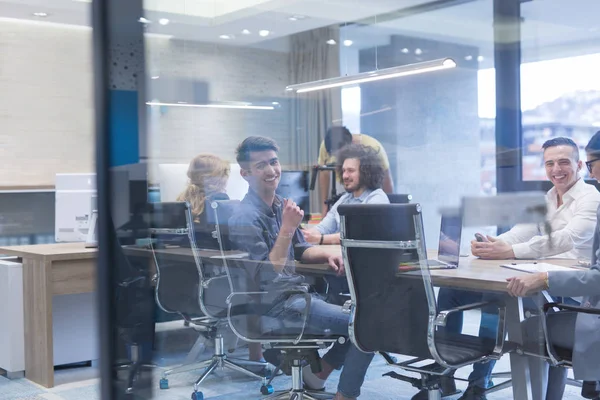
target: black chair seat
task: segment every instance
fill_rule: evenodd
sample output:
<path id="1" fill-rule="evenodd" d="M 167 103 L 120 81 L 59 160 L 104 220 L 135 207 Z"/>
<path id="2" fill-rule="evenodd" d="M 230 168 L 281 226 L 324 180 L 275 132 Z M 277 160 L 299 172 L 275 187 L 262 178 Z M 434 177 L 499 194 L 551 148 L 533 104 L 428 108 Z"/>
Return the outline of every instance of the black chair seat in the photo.
<path id="1" fill-rule="evenodd" d="M 532 354 L 536 354 L 544 357 L 548 357 L 548 353 L 544 342 L 543 341 L 539 343 L 528 343 L 523 346 L 523 350 L 527 353 Z M 553 348 L 556 355 L 560 359 L 568 362 L 572 362 L 573 353 L 571 349 L 554 346 Z"/>
<path id="2" fill-rule="evenodd" d="M 481 357 L 488 356 L 492 351 L 496 343 L 494 339 L 482 338 L 474 336 L 461 334 L 455 334 L 440 332 L 435 333 L 435 341 L 437 350 L 441 357 L 448 363 L 452 365 L 457 365 Z"/>

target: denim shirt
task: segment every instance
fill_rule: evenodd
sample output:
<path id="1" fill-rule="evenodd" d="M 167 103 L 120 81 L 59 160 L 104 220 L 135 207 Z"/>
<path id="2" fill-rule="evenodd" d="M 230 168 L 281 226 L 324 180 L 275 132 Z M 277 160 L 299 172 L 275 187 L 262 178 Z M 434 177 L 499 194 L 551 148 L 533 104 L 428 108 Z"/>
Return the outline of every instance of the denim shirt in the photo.
<path id="1" fill-rule="evenodd" d="M 292 240 L 292 244 L 289 249 L 287 261 L 282 272 L 277 273 L 269 259 L 269 254 L 275 245 L 282 223 L 282 215 L 283 197 L 276 195 L 273 206 L 269 206 L 250 188 L 247 194 L 242 201 L 239 208 L 229 221 L 229 235 L 234 247 L 249 254 L 248 259 L 256 261 L 265 261 L 257 263 L 246 263 L 246 271 L 263 289 L 267 283 L 275 282 L 283 278 L 296 276 L 295 271 L 295 260 L 300 260 L 305 250 L 311 247 L 299 229 L 295 231 Z M 302 279 L 296 279 L 295 284 Z M 292 287 L 292 281 L 288 281 Z"/>
<path id="2" fill-rule="evenodd" d="M 351 193 L 345 193 L 333 206 L 322 221 L 315 227 L 321 234 L 331 234 L 340 232 L 340 217 L 337 210 L 340 204 L 389 204 L 389 199 L 382 189 L 377 189 L 375 190 L 365 190 L 360 196 L 356 197 Z"/>

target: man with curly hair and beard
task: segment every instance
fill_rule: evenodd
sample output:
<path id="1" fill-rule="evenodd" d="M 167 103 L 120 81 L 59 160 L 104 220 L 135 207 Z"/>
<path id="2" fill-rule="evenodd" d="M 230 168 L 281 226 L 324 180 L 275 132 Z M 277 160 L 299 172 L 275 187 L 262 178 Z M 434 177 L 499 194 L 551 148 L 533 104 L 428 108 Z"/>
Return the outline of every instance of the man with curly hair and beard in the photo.
<path id="1" fill-rule="evenodd" d="M 342 181 L 346 192 L 333 206 L 322 221 L 314 227 L 302 230 L 306 241 L 313 244 L 340 244 L 340 218 L 337 208 L 343 204 L 389 204 L 389 199 L 381 187 L 386 173 L 378 153 L 373 148 L 358 144 L 349 144 L 341 149 L 337 155 L 337 174 L 342 177 Z"/>

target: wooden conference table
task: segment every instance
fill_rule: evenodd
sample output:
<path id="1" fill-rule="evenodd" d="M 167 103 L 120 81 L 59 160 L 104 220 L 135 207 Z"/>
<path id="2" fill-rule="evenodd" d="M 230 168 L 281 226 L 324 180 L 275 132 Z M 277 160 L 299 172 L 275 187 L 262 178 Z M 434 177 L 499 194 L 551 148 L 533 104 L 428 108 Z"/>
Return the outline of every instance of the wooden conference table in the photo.
<path id="1" fill-rule="evenodd" d="M 12 255 L 21 258 L 23 265 L 23 283 L 25 327 L 25 373 L 27 378 L 46 387 L 54 387 L 52 320 L 52 296 L 56 295 L 92 292 L 96 290 L 96 259 L 97 249 L 86 249 L 83 243 L 65 243 L 59 244 L 0 247 L 0 254 Z M 431 271 L 432 282 L 435 286 L 493 292 L 506 293 L 506 278 L 524 273 L 500 267 L 501 261 L 489 261 L 470 258 L 461 258 L 458 269 Z M 514 399 L 529 399 L 527 380 L 528 370 L 526 358 L 513 352 L 510 356 L 513 390 Z M 522 343 L 520 324 L 523 317 L 522 299 L 507 297 L 507 310 L 506 321 L 509 340 L 518 343 Z M 327 264 L 297 264 L 298 273 L 321 275 L 332 273 Z M 191 255 L 190 249 L 183 248 L 160 249 L 159 251 L 170 258 L 188 260 Z M 148 256 L 148 249 L 137 247 L 124 247 L 125 253 L 129 255 Z M 215 261 L 214 256 L 220 255 L 219 251 L 200 250 L 200 259 Z M 565 260 L 553 259 L 546 262 L 564 266 L 574 265 L 574 260 Z M 332 254 L 341 254 L 340 246 L 324 246 Z M 433 259 L 437 252 L 433 251 L 428 255 Z M 521 259 L 518 263 L 528 262 Z"/>

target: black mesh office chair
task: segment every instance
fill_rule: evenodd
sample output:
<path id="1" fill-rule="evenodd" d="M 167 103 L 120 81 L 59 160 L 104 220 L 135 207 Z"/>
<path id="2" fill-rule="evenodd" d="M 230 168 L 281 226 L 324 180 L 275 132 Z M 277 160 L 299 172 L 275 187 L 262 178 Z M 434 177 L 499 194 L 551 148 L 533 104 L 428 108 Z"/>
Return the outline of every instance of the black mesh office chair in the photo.
<path id="1" fill-rule="evenodd" d="M 281 353 L 275 363 L 279 367 L 272 377 L 280 370 L 292 377 L 292 389 L 274 392 L 271 384 L 272 378 L 261 386 L 261 393 L 268 395 L 265 400 L 287 399 L 292 400 L 324 400 L 333 398 L 334 394 L 321 391 L 314 391 L 303 388 L 302 369 L 306 362 L 310 364 L 313 371 L 320 371 L 320 365 L 317 351 L 328 347 L 336 341 L 344 343 L 347 338 L 325 332 L 311 333 L 305 332 L 311 296 L 303 291 L 295 293 L 305 296 L 307 306 L 303 314 L 303 322 L 292 324 L 267 316 L 268 311 L 273 307 L 274 302 L 279 296 L 294 292 L 289 290 L 274 290 L 262 291 L 255 278 L 249 273 L 259 261 L 250 260 L 242 251 L 235 251 L 235 246 L 229 238 L 229 221 L 239 203 L 235 201 L 217 201 L 212 204 L 217 222 L 217 231 L 220 239 L 223 262 L 228 274 L 232 292 L 228 300 L 229 306 L 229 320 L 231 328 L 238 337 L 247 342 L 261 343 L 264 347 Z"/>
<path id="2" fill-rule="evenodd" d="M 116 340 L 118 352 L 116 371 L 126 371 L 124 392 L 128 394 L 133 393 L 134 387 L 144 372 L 149 373 L 145 378 L 150 378 L 149 371 L 157 367 L 151 363 L 152 353 L 152 345 L 154 337 L 154 315 L 155 307 L 151 274 L 149 270 L 147 260 L 133 257 L 127 257 L 118 238 L 111 219 L 109 219 L 109 230 L 114 232 L 111 236 L 111 245 L 114 257 L 112 264 L 116 283 L 114 287 L 115 299 Z M 120 381 L 118 372 L 116 372 L 118 381 Z"/>
<path id="3" fill-rule="evenodd" d="M 215 349 L 212 358 L 204 361 L 180 366 L 163 372 L 160 387 L 164 389 L 168 388 L 167 375 L 181 372 L 206 368 L 194 385 L 193 400 L 199 400 L 204 397 L 198 389 L 203 380 L 218 367 L 237 371 L 262 381 L 263 377 L 243 367 L 242 365 L 251 366 L 266 367 L 266 363 L 228 358 L 223 345 L 223 338 L 218 329 L 227 324 L 227 297 L 230 293 L 230 288 L 225 271 L 219 261 L 212 264 L 203 262 L 195 242 L 192 214 L 188 202 L 173 202 L 171 203 L 153 203 L 151 207 L 151 226 L 150 230 L 153 256 L 157 270 L 156 301 L 160 308 L 168 313 L 177 313 L 193 328 L 202 334 L 198 340 L 205 338 L 215 342 Z M 169 243 L 181 244 L 181 237 L 187 237 L 189 241 L 189 253 L 186 258 L 168 251 Z"/>
<path id="4" fill-rule="evenodd" d="M 572 368 L 573 356 L 573 350 L 554 346 L 549 339 L 549 333 L 546 321 L 547 314 L 552 312 L 567 311 L 586 314 L 600 315 L 600 309 L 553 302 L 543 304 L 539 315 L 543 336 L 538 343 L 541 347 L 530 344 L 526 344 L 521 348 L 516 351 L 522 354 L 525 354 L 529 356 L 541 358 L 552 366 L 567 368 Z M 600 397 L 600 390 L 596 389 L 597 382 L 585 382 L 581 383 L 569 378 L 566 383 L 570 385 L 582 387 L 582 396 L 586 398 L 596 398 Z"/>
<path id="5" fill-rule="evenodd" d="M 504 341 L 504 310 L 501 306 L 498 338 L 491 340 L 467 335 L 445 333 L 440 327 L 444 326 L 449 313 L 479 308 L 489 303 L 480 303 L 445 311 L 438 311 L 436 297 L 426 261 L 420 204 L 363 205 L 341 205 L 338 210 L 341 217 L 341 242 L 352 299 L 350 333 L 352 340 L 360 350 L 367 352 L 379 352 L 389 363 L 405 370 L 420 373 L 421 379 L 403 376 L 394 372 L 385 375 L 408 382 L 419 389 L 427 389 L 429 399 L 441 399 L 439 387 L 441 377 L 448 374 L 454 369 L 479 361 L 500 357 Z M 415 357 L 407 361 L 398 363 L 387 353 L 392 353 Z M 414 365 L 425 360 L 434 360 L 432 364 L 421 366 Z M 415 264 L 415 258 L 421 261 Z"/>
<path id="6" fill-rule="evenodd" d="M 387 194 L 389 200 L 391 204 L 406 204 L 410 203 L 412 199 L 412 195 L 408 194 Z"/>

